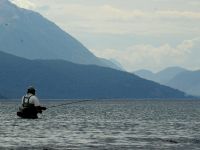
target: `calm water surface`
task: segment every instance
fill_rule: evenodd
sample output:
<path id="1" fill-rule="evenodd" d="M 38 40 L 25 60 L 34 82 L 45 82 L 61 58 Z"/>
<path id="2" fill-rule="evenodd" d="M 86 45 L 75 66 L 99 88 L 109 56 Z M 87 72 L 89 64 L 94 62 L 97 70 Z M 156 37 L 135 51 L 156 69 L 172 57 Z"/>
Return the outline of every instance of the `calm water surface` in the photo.
<path id="1" fill-rule="evenodd" d="M 52 150 L 56 149 L 93 150 L 129 150 L 170 149 L 191 150 L 200 149 L 200 101 L 163 101 L 159 100 L 147 101 L 124 101 L 94 101 L 74 104 L 66 106 L 57 107 L 47 110 L 35 120 L 21 119 L 16 116 L 16 112 L 20 103 L 16 102 L 0 102 L 0 149 L 17 149 L 21 150 L 26 149 L 33 149 Z M 49 106 L 55 105 L 63 103 L 63 101 L 56 102 L 54 101 L 43 101 L 44 105 Z"/>

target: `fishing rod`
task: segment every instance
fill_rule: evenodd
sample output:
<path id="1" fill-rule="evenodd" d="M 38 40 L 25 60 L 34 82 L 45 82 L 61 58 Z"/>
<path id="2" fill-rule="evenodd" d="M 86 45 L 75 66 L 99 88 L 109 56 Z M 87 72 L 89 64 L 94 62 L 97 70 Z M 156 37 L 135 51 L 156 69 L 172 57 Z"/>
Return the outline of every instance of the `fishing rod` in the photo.
<path id="1" fill-rule="evenodd" d="M 62 106 L 69 105 L 77 103 L 80 103 L 88 101 L 94 101 L 92 100 L 80 100 L 82 101 L 77 101 L 73 102 L 65 103 L 60 104 L 51 106 L 49 107 L 47 107 L 47 109 L 52 108 L 58 107 Z"/>

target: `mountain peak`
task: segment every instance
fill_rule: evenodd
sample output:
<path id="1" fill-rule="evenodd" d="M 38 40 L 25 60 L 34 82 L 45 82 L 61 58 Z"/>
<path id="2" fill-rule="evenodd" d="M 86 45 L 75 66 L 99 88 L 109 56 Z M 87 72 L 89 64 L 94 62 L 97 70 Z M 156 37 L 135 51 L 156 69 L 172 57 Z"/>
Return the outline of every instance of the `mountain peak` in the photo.
<path id="1" fill-rule="evenodd" d="M 110 64 L 98 58 L 92 53 L 81 43 L 70 35 L 64 31 L 54 23 L 43 17 L 43 16 L 36 12 L 18 7 L 18 6 L 7 0 L 0 0 L 0 32 L 1 30 L 0 39 L 0 50 L 14 55 L 30 59 L 61 59 L 69 61 L 80 64 L 93 64 L 107 67 L 116 68 L 111 66 Z"/>
<path id="2" fill-rule="evenodd" d="M 179 72 L 186 71 L 186 69 L 178 66 L 170 66 L 172 67 L 168 67 L 163 70 L 162 70 L 159 72 L 157 73 L 168 72 Z"/>

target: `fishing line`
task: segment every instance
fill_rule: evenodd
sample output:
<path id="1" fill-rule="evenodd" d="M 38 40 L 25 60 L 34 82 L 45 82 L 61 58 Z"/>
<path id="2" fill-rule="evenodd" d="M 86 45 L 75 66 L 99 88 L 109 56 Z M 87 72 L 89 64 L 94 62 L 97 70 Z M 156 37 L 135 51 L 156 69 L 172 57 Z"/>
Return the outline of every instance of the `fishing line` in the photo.
<path id="1" fill-rule="evenodd" d="M 90 101 L 94 101 L 92 100 L 80 100 L 82 101 L 77 101 L 73 102 L 65 103 L 60 104 L 51 106 L 49 107 L 47 107 L 47 109 L 52 108 L 58 107 L 62 106 L 69 105 L 77 103 L 80 103 Z"/>

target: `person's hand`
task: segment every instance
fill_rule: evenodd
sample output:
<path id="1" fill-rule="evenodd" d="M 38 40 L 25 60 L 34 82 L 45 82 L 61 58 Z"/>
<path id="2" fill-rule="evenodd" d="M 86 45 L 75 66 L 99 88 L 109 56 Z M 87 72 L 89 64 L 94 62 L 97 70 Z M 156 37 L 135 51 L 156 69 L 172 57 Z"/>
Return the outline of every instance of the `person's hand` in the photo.
<path id="1" fill-rule="evenodd" d="M 41 107 L 42 110 L 46 110 L 48 108 L 44 107 Z"/>
<path id="2" fill-rule="evenodd" d="M 36 106 L 37 111 L 38 113 L 42 113 L 42 111 L 48 109 L 46 107 L 38 106 Z"/>

